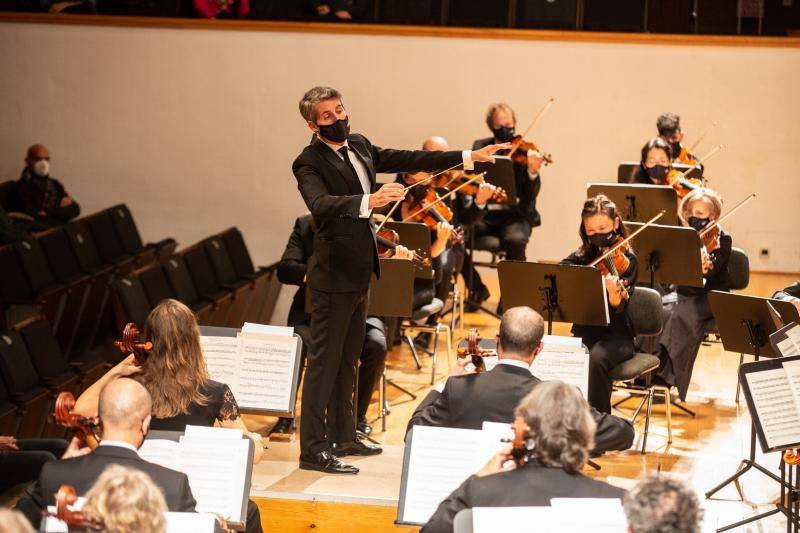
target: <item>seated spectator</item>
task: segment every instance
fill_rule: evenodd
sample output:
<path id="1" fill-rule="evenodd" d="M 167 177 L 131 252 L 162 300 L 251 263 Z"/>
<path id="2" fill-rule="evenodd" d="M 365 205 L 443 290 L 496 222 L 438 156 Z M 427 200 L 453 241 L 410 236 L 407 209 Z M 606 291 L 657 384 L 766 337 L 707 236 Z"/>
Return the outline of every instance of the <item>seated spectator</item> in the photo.
<path id="1" fill-rule="evenodd" d="M 34 218 L 35 225 L 40 229 L 61 225 L 77 217 L 80 213 L 80 207 L 68 194 L 61 183 L 50 176 L 50 156 L 47 148 L 39 144 L 35 144 L 29 148 L 25 159 L 26 165 L 15 187 L 14 201 L 16 209 Z"/>
<path id="2" fill-rule="evenodd" d="M 0 509 L 0 533 L 34 533 L 33 529 L 27 521 L 22 513 L 8 509 Z"/>
<path id="3" fill-rule="evenodd" d="M 682 483 L 671 479 L 650 477 L 639 482 L 623 499 L 623 505 L 628 521 L 630 533 L 700 533 L 703 512 L 700 508 L 698 499 L 694 492 Z"/>
<path id="4" fill-rule="evenodd" d="M 16 227 L 6 211 L 0 206 L 0 245 L 14 242 L 20 239 L 20 230 Z"/>
<path id="5" fill-rule="evenodd" d="M 354 21 L 363 20 L 366 16 L 371 3 L 367 0 L 311 0 L 311 6 L 315 13 L 324 20 L 335 21 Z"/>
<path id="6" fill-rule="evenodd" d="M 245 18 L 250 11 L 250 4 L 249 0 L 194 0 L 195 14 L 199 17 L 211 19 L 218 18 L 231 18 L 236 17 L 241 18 Z"/>
<path id="7" fill-rule="evenodd" d="M 142 385 L 131 379 L 117 379 L 107 385 L 100 393 L 98 413 L 103 429 L 103 437 L 95 451 L 81 450 L 84 455 L 59 461 L 51 461 L 45 464 L 38 479 L 28 490 L 16 506 L 35 527 L 39 527 L 42 511 L 54 503 L 54 496 L 60 486 L 65 484 L 73 487 L 79 496 L 84 496 L 108 465 L 117 464 L 140 470 L 148 474 L 160 488 L 163 493 L 170 511 L 181 512 L 194 512 L 196 504 L 186 475 L 143 460 L 136 454 L 150 428 L 152 401 L 147 391 Z"/>
<path id="8" fill-rule="evenodd" d="M 516 307 L 506 311 L 502 317 L 497 340 L 498 364 L 491 370 L 480 374 L 472 373 L 464 375 L 467 359 L 459 360 L 447 381 L 428 393 L 414 413 L 408 425 L 407 432 L 414 425 L 436 426 L 469 429 L 481 429 L 484 421 L 511 423 L 514 417 L 514 410 L 523 398 L 543 382 L 530 373 L 530 365 L 543 347 L 541 341 L 544 331 L 544 321 L 540 314 L 528 307 Z M 632 445 L 635 435 L 633 427 L 627 420 L 589 408 L 596 425 L 594 453 L 627 449 Z"/>
<path id="9" fill-rule="evenodd" d="M 540 383 L 522 400 L 515 413 L 528 426 L 527 441 L 528 456 L 522 465 L 518 466 L 511 460 L 512 446 L 508 446 L 496 455 L 476 474 L 470 477 L 441 503 L 429 521 L 422 529 L 422 533 L 453 531 L 453 520 L 458 511 L 466 508 L 485 507 L 549 506 L 551 498 L 623 498 L 624 490 L 583 475 L 581 471 L 594 445 L 595 424 L 586 401 L 575 387 L 556 381 Z"/>
<path id="10" fill-rule="evenodd" d="M 38 478 L 43 465 L 47 462 L 61 458 L 67 450 L 68 442 L 62 439 L 39 439 L 35 438 L 18 440 L 12 436 L 0 436 L 0 470 L 3 474 L 0 478 L 0 492 L 20 483 L 30 482 Z"/>
<path id="11" fill-rule="evenodd" d="M 82 510 L 87 519 L 103 525 L 105 531 L 117 533 L 127 533 L 148 532 L 157 533 L 166 531 L 166 520 L 164 514 L 167 510 L 166 502 L 158 487 L 147 474 L 139 470 L 112 464 L 106 469 L 87 493 L 85 503 Z"/>

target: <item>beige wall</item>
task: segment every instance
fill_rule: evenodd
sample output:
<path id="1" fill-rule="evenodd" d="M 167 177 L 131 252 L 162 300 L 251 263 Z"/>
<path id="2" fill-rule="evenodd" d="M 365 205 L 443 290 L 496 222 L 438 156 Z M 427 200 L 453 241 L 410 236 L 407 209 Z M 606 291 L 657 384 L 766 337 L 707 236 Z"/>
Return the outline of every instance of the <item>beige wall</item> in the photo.
<path id="1" fill-rule="evenodd" d="M 352 127 L 382 146 L 417 147 L 428 134 L 441 134 L 459 149 L 487 134 L 482 118 L 488 103 L 504 99 L 515 107 L 521 122 L 526 124 L 550 95 L 557 100 L 531 137 L 557 159 L 555 165 L 544 170 L 540 203 L 544 224 L 534 232 L 528 258 L 560 258 L 576 246 L 577 215 L 587 180 L 615 180 L 617 161 L 638 157 L 639 148 L 654 132 L 655 117 L 664 110 L 680 111 L 690 144 L 713 120 L 721 123 L 698 150 L 701 154 L 721 142 L 727 147 L 707 164 L 707 173 L 730 205 L 754 191 L 760 197 L 726 226 L 734 235 L 734 242 L 750 253 L 753 269 L 800 271 L 798 148 L 800 133 L 800 48 L 701 47 L 408 37 L 0 24 L 0 178 L 17 178 L 27 144 L 43 142 L 52 150 L 53 170 L 88 213 L 122 200 L 130 205 L 146 240 L 172 235 L 184 246 L 231 224 L 241 227 L 259 264 L 278 259 L 295 216 L 305 211 L 291 173 L 291 162 L 310 138 L 295 105 L 305 89 L 316 84 L 331 84 L 344 92 Z M 771 250 L 768 261 L 757 257 L 761 247 Z"/>

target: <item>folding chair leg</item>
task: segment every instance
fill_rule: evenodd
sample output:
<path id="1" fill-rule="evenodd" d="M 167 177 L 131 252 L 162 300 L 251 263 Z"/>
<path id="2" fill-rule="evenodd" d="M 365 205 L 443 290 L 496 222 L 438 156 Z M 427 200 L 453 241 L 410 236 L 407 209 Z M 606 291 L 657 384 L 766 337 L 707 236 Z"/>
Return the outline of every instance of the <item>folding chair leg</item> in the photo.
<path id="1" fill-rule="evenodd" d="M 631 424 L 635 424 L 636 419 L 641 411 L 642 408 L 647 400 L 647 394 L 643 395 L 643 396 L 641 401 L 635 410 L 630 420 Z"/>
<path id="2" fill-rule="evenodd" d="M 649 426 L 651 414 L 652 406 L 653 394 L 653 390 L 649 388 L 647 396 L 647 407 L 645 423 L 645 428 L 643 437 L 643 441 L 641 454 L 646 454 L 646 444 L 649 430 Z"/>
<path id="3" fill-rule="evenodd" d="M 405 339 L 409 346 L 416 365 L 418 370 L 422 370 L 422 365 L 421 363 L 412 339 L 409 334 L 405 334 Z"/>
<path id="4" fill-rule="evenodd" d="M 434 332 L 432 358 L 431 384 L 432 385 L 436 384 L 435 383 L 436 370 L 437 362 L 438 345 L 439 335 L 439 328 L 438 323 L 434 328 Z"/>

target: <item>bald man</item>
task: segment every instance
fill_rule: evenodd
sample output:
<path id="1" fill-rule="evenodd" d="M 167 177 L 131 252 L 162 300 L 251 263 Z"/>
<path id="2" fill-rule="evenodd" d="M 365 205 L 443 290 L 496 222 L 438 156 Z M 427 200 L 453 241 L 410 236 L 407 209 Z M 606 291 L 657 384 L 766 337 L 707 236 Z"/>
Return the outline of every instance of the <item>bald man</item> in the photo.
<path id="1" fill-rule="evenodd" d="M 420 404 L 409 422 L 407 432 L 414 425 L 420 425 L 469 429 L 481 429 L 484 421 L 507 423 L 513 422 L 515 409 L 522 399 L 541 381 L 531 373 L 530 366 L 543 347 L 544 321 L 540 314 L 528 307 L 513 307 L 503 314 L 496 339 L 498 358 L 496 366 L 490 371 L 478 374 L 465 371 L 466 360 L 460 360 L 445 383 L 430 391 Z M 627 449 L 632 445 L 635 435 L 632 425 L 628 421 L 615 416 L 599 412 L 591 407 L 591 413 L 597 425 L 594 454 L 599 454 L 606 451 Z"/>
<path id="2" fill-rule="evenodd" d="M 140 383 L 128 378 L 119 378 L 106 385 L 100 393 L 98 412 L 103 429 L 103 438 L 98 448 L 88 454 L 79 457 L 46 463 L 39 477 L 16 506 L 37 529 L 41 520 L 41 511 L 54 504 L 54 495 L 62 484 L 72 485 L 79 496 L 83 496 L 108 465 L 116 464 L 140 470 L 147 473 L 164 494 L 169 510 L 175 512 L 194 512 L 196 504 L 186 475 L 145 461 L 137 453 L 149 429 L 152 403 L 149 393 Z"/>
<path id="3" fill-rule="evenodd" d="M 80 207 L 68 194 L 61 183 L 50 176 L 50 155 L 48 149 L 40 144 L 34 144 L 28 148 L 25 160 L 26 165 L 15 185 L 13 201 L 15 210 L 29 215 L 35 219 L 35 229 L 39 229 L 61 225 L 77 217 L 80 213 Z"/>

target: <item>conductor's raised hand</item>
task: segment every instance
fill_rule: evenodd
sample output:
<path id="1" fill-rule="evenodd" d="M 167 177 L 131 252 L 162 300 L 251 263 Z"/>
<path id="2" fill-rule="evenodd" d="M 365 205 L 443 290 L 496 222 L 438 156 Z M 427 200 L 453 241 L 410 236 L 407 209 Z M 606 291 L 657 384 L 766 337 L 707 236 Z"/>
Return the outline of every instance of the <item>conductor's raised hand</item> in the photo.
<path id="1" fill-rule="evenodd" d="M 511 148 L 511 143 L 502 143 L 498 144 L 494 144 L 488 145 L 478 150 L 472 150 L 471 155 L 473 162 L 487 162 L 494 163 L 495 159 L 493 156 L 497 151 Z"/>
<path id="2" fill-rule="evenodd" d="M 394 182 L 384 184 L 374 193 L 370 194 L 369 199 L 369 208 L 371 209 L 384 206 L 392 202 L 398 201 L 403 199 L 405 194 L 405 190 L 402 184 Z"/>

